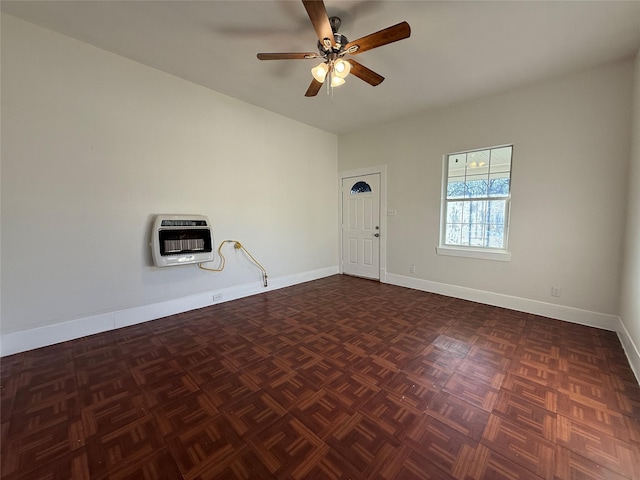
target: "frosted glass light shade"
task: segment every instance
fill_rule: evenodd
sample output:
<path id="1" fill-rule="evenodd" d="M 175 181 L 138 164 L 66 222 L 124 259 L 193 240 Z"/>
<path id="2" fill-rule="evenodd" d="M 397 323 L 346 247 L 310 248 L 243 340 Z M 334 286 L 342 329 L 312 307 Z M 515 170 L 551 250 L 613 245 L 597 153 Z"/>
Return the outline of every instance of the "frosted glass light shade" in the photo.
<path id="1" fill-rule="evenodd" d="M 352 65 L 348 62 L 340 59 L 334 63 L 334 73 L 336 77 L 343 79 L 349 74 Z"/>
<path id="2" fill-rule="evenodd" d="M 335 75 L 332 75 L 331 78 L 331 87 L 336 87 L 344 84 L 345 82 L 345 80 Z"/>
<path id="3" fill-rule="evenodd" d="M 322 63 L 317 66 L 311 69 L 311 72 L 315 80 L 316 80 L 321 83 L 323 83 L 328 72 L 328 66 L 326 63 Z"/>

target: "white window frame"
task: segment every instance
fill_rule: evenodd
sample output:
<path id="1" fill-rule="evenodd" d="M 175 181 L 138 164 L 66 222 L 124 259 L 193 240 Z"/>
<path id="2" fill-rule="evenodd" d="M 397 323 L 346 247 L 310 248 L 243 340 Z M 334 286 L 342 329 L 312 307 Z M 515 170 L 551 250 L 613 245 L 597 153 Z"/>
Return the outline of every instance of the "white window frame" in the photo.
<path id="1" fill-rule="evenodd" d="M 443 156 L 443 163 L 441 193 L 441 203 L 440 226 L 439 243 L 436 251 L 438 255 L 442 255 L 490 260 L 505 261 L 510 261 L 511 257 L 508 243 L 510 226 L 512 169 L 513 153 L 513 144 L 505 144 L 496 146 L 476 149 L 447 154 Z M 509 194 L 506 198 L 499 197 L 505 200 L 505 210 L 504 239 L 503 248 L 456 245 L 445 244 L 447 212 L 447 205 L 449 201 L 455 201 L 447 199 L 447 191 L 449 171 L 449 159 L 454 156 L 476 152 L 496 149 L 506 147 L 511 147 L 511 164 L 509 174 Z M 491 200 L 493 197 L 480 197 L 472 200 Z"/>

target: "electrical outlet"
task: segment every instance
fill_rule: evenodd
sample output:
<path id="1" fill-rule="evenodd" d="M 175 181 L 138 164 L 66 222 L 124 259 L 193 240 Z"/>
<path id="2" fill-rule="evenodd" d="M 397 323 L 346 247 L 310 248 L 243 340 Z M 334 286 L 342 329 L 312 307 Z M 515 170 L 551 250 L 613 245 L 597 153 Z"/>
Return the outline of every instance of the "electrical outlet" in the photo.
<path id="1" fill-rule="evenodd" d="M 415 265 L 411 265 L 410 268 L 410 273 L 415 273 L 416 271 L 416 267 Z"/>
<path id="2" fill-rule="evenodd" d="M 554 297 L 560 297 L 561 293 L 561 289 L 558 287 L 552 286 L 551 289 L 551 295 Z"/>
<path id="3" fill-rule="evenodd" d="M 222 300 L 223 298 L 223 297 L 222 293 L 217 293 L 213 295 L 213 300 L 214 302 L 218 302 Z"/>

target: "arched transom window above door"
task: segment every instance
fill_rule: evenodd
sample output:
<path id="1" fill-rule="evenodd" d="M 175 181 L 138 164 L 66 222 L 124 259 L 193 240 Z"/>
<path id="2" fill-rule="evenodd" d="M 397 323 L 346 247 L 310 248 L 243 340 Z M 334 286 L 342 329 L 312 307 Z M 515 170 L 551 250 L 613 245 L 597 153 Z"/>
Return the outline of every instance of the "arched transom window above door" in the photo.
<path id="1" fill-rule="evenodd" d="M 357 194 L 371 192 L 371 188 L 369 184 L 363 181 L 358 181 L 351 187 L 350 194 Z"/>

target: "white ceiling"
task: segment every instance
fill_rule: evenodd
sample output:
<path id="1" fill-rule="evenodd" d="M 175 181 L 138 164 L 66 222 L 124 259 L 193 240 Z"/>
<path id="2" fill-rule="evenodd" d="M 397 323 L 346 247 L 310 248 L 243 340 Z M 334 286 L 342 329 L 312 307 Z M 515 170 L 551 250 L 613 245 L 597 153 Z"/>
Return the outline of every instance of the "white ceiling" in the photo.
<path id="1" fill-rule="evenodd" d="M 405 20 L 412 26 L 411 38 L 359 54 L 356 60 L 387 78 L 375 88 L 352 76 L 329 96 L 323 88 L 316 98 L 303 97 L 311 79 L 310 70 L 319 60 L 258 61 L 256 52 L 297 52 L 316 51 L 316 36 L 302 3 L 296 0 L 222 1 L 55 1 L 2 1 L 1 7 L 4 12 L 236 98 L 333 133 L 348 133 L 418 112 L 487 95 L 559 75 L 634 56 L 640 47 L 640 1 L 387 1 L 325 0 L 327 12 L 342 17 L 341 33 L 353 40 Z"/>

